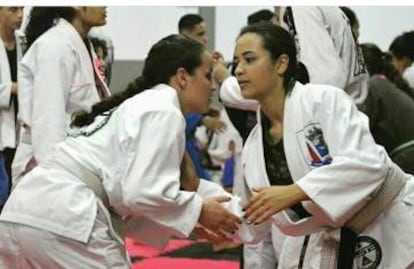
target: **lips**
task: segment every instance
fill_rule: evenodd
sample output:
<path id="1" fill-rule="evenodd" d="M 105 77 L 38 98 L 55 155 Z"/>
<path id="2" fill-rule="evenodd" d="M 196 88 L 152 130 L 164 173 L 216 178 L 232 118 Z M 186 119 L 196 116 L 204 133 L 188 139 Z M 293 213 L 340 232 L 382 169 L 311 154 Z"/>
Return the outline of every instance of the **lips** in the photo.
<path id="1" fill-rule="evenodd" d="M 243 89 L 248 83 L 248 81 L 242 80 L 240 81 L 238 81 L 238 83 L 241 89 Z"/>

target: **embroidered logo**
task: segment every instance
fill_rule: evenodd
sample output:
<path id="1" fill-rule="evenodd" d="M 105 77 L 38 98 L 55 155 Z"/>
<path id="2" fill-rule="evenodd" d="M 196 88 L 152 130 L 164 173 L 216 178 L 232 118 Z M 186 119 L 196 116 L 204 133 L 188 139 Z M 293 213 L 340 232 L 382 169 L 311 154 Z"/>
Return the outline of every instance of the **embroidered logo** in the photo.
<path id="1" fill-rule="evenodd" d="M 366 236 L 359 236 L 355 253 L 355 261 L 358 269 L 374 269 L 378 268 L 382 258 L 382 253 L 381 248 L 378 242 L 374 239 L 370 237 Z"/>
<path id="2" fill-rule="evenodd" d="M 331 156 L 330 156 L 328 147 L 323 137 L 322 129 L 316 124 L 312 124 L 305 128 L 306 146 L 308 150 L 310 158 L 310 165 L 314 167 L 319 167 L 325 165 L 330 164 L 332 160 Z"/>
<path id="3" fill-rule="evenodd" d="M 79 136 L 84 136 L 88 137 L 90 136 L 102 128 L 107 124 L 115 109 L 115 108 L 101 114 L 105 117 L 100 121 L 100 122 L 95 125 L 93 124 L 89 125 L 77 130 L 70 132 L 69 131 L 66 136 L 75 138 Z"/>

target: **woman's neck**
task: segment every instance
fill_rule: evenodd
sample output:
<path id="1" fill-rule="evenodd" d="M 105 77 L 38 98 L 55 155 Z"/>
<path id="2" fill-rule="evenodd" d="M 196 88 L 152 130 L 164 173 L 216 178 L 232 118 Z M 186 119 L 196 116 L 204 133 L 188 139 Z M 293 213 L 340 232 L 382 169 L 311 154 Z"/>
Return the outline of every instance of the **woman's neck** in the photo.
<path id="1" fill-rule="evenodd" d="M 283 124 L 284 107 L 285 97 L 285 91 L 283 86 L 279 87 L 276 87 L 276 89 L 266 96 L 261 100 L 259 100 L 260 105 L 263 112 L 270 121 L 271 125 L 278 124 Z"/>
<path id="2" fill-rule="evenodd" d="M 6 28 L 0 25 L 0 37 L 3 41 L 4 44 L 7 49 L 14 49 L 16 43 L 15 39 L 14 30 L 10 29 L 6 29 Z"/>
<path id="3" fill-rule="evenodd" d="M 85 39 L 91 27 L 84 24 L 80 18 L 78 17 L 75 17 L 71 23 L 76 30 L 80 35 L 82 39 Z"/>

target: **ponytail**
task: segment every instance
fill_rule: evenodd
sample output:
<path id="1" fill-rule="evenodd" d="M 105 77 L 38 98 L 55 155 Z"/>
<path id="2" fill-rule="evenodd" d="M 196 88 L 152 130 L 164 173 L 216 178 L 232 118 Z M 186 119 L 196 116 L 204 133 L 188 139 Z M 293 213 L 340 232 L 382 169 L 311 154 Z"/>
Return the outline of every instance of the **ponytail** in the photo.
<path id="1" fill-rule="evenodd" d="M 76 12 L 74 8 L 70 7 L 32 7 L 30 14 L 30 18 L 27 26 L 25 32 L 26 37 L 27 41 L 27 48 L 28 50 L 37 38 L 53 26 L 58 18 L 63 18 L 69 22 L 71 22 L 75 16 Z"/>
<path id="2" fill-rule="evenodd" d="M 94 121 L 95 117 L 104 113 L 119 105 L 124 101 L 129 98 L 143 91 L 152 87 L 154 85 L 149 85 L 145 79 L 143 76 L 137 78 L 133 81 L 129 83 L 126 89 L 122 92 L 111 96 L 92 106 L 91 112 L 81 111 L 73 113 L 71 127 L 80 127 L 85 126 L 90 124 Z"/>

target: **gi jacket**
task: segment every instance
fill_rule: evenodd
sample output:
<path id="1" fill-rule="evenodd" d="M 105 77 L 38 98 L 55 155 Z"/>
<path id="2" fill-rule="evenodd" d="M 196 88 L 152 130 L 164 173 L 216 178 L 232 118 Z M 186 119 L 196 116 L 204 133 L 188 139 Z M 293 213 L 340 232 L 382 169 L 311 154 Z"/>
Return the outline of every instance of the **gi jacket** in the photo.
<path id="1" fill-rule="evenodd" d="M 98 176 L 108 197 L 110 206 L 118 215 L 132 218 L 133 227 L 127 227 L 129 236 L 140 228 L 141 234 L 148 233 L 157 241 L 157 236 L 174 235 L 182 237 L 190 234 L 197 222 L 202 208 L 202 199 L 197 193 L 180 190 L 180 164 L 183 156 L 185 136 L 184 132 L 185 124 L 176 91 L 167 85 L 159 85 L 153 89 L 145 91 L 127 100 L 113 112 L 96 118 L 95 122 L 73 133 L 64 141 L 58 144 L 54 150 L 17 184 L 0 216 L 1 220 L 25 224 L 52 232 L 59 235 L 83 242 L 87 242 L 93 227 L 98 206 L 97 199 L 92 189 L 88 188 L 76 175 L 70 172 L 86 170 Z M 70 157 L 75 162 L 66 164 L 65 170 L 53 166 L 45 168 L 43 164 L 62 155 Z M 151 229 L 155 226 L 162 227 L 163 234 L 157 234 Z M 149 219 L 153 227 L 147 226 L 148 230 L 141 226 L 149 225 Z M 139 218 L 147 219 L 144 224 Z"/>

